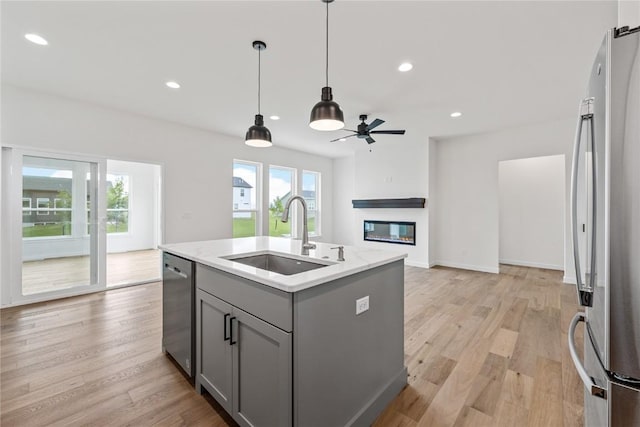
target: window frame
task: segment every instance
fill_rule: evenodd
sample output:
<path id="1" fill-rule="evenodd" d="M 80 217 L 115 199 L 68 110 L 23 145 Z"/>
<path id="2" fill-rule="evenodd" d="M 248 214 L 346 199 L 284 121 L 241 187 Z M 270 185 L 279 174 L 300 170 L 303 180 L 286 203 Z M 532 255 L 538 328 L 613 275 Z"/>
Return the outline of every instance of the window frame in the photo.
<path id="1" fill-rule="evenodd" d="M 304 169 L 302 171 L 302 178 L 300 181 L 300 194 L 304 195 L 304 178 L 305 174 L 311 174 L 315 175 L 315 209 L 309 209 L 309 212 L 313 211 L 315 213 L 315 217 L 314 228 L 313 232 L 309 232 L 309 236 L 318 237 L 322 236 L 322 227 L 321 196 L 322 192 L 321 188 L 322 176 L 321 172 Z"/>
<path id="2" fill-rule="evenodd" d="M 294 167 L 284 166 L 273 164 L 268 165 L 267 175 L 269 182 L 267 188 L 267 202 L 265 203 L 267 211 L 268 211 L 272 198 L 271 195 L 271 169 L 277 169 L 289 171 L 291 172 L 291 185 L 290 194 L 291 196 L 299 194 L 298 189 L 298 169 Z M 298 204 L 293 204 L 289 217 L 290 229 L 290 238 L 294 238 L 299 234 L 297 229 L 302 228 L 298 219 L 299 215 Z M 266 236 L 270 236 L 270 225 L 268 220 L 267 225 Z"/>
<path id="3" fill-rule="evenodd" d="M 231 203 L 232 226 L 231 235 L 235 238 L 233 227 L 234 214 L 239 213 L 249 213 L 255 215 L 255 220 L 254 237 L 262 235 L 263 225 L 262 227 L 263 210 L 262 201 L 263 163 L 239 159 L 232 159 L 232 180 L 235 176 L 234 172 L 236 164 L 248 167 L 255 168 L 255 185 L 253 189 L 255 194 L 255 209 L 236 209 L 236 204 L 233 199 L 234 197 L 234 188 L 232 183 L 232 205 Z"/>
<path id="4" fill-rule="evenodd" d="M 47 197 L 48 198 L 42 197 L 37 197 L 36 200 L 36 215 L 39 216 L 46 216 L 50 215 L 51 203 L 51 199 Z M 46 201 L 47 203 L 47 207 L 45 208 L 41 208 L 40 205 L 41 201 Z"/>
<path id="5" fill-rule="evenodd" d="M 23 215 L 31 215 L 32 213 L 32 198 L 30 197 L 23 197 L 22 200 L 23 205 L 22 207 L 22 211 Z M 24 204 L 25 201 L 28 201 L 28 207 L 25 207 Z"/>

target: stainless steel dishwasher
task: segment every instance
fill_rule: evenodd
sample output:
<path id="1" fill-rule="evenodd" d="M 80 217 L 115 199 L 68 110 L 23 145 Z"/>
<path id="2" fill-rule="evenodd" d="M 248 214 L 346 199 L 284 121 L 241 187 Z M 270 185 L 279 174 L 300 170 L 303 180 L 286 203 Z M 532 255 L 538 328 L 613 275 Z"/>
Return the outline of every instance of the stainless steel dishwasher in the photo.
<path id="1" fill-rule="evenodd" d="M 163 350 L 173 358 L 182 368 L 187 375 L 192 378 L 195 370 L 195 299 L 194 262 L 168 253 L 163 253 L 163 335 L 162 342 Z"/>

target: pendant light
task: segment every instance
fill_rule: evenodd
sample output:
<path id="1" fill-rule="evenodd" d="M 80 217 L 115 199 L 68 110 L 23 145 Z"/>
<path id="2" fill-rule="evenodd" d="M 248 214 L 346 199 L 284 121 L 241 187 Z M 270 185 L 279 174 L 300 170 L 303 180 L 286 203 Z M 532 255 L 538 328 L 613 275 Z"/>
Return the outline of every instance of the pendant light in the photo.
<path id="1" fill-rule="evenodd" d="M 326 86 L 322 88 L 321 101 L 316 104 L 313 108 L 310 115 L 310 121 L 309 126 L 314 129 L 322 131 L 330 131 L 340 129 L 344 127 L 344 116 L 340 107 L 333 99 L 332 90 L 328 83 L 329 40 L 329 4 L 334 0 L 320 0 L 326 3 L 326 68 L 325 72 L 326 76 Z"/>
<path id="2" fill-rule="evenodd" d="M 253 48 L 258 51 L 258 114 L 255 115 L 255 124 L 247 130 L 245 140 L 245 144 L 250 146 L 263 148 L 272 146 L 270 131 L 264 125 L 263 117 L 260 113 L 260 77 L 261 79 L 260 70 L 261 70 L 260 55 L 261 51 L 266 49 L 266 44 L 261 41 L 254 41 L 252 44 Z"/>

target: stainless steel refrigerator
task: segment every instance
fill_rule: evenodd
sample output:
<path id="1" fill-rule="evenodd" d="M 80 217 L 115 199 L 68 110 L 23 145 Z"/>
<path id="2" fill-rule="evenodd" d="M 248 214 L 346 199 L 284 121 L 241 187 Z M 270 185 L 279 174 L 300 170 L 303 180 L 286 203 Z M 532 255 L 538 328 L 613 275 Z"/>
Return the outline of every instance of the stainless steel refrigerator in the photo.
<path id="1" fill-rule="evenodd" d="M 640 27 L 633 29 L 623 27 L 607 31 L 592 68 L 586 98 L 580 103 L 572 170 L 571 223 L 578 298 L 585 311 L 577 313 L 569 327 L 569 347 L 574 364 L 584 384 L 585 426 L 640 426 Z M 584 357 L 581 361 L 574 341 L 576 328 L 580 322 L 584 322 Z"/>

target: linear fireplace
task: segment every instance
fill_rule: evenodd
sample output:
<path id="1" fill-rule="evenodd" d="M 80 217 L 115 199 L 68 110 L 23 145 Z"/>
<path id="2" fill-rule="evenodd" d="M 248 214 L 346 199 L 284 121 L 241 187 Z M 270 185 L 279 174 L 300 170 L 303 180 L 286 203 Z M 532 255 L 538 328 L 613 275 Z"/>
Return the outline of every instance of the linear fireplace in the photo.
<path id="1" fill-rule="evenodd" d="M 364 240 L 409 245 L 416 245 L 416 236 L 415 232 L 416 222 L 382 221 L 364 220 Z"/>

